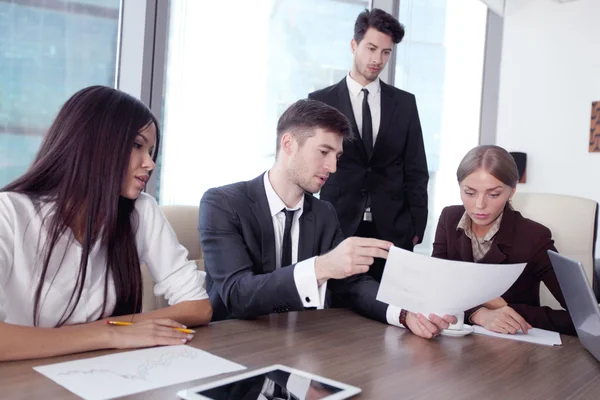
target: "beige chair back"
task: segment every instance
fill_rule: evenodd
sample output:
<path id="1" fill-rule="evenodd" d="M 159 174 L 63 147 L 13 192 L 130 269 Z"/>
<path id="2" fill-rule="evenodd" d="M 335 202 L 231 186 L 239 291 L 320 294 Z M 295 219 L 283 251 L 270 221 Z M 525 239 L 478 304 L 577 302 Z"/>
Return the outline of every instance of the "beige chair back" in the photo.
<path id="1" fill-rule="evenodd" d="M 562 254 L 581 262 L 584 267 L 589 283 L 593 285 L 595 247 L 598 203 L 593 200 L 573 196 L 543 193 L 523 193 L 517 192 L 513 197 L 512 202 L 513 208 L 518 211 L 525 217 L 533 220 L 542 224 L 550 229 L 557 249 Z M 542 305 L 546 305 L 556 309 L 563 309 L 558 302 L 542 282 L 540 289 L 540 300 Z"/>
<path id="2" fill-rule="evenodd" d="M 199 238 L 198 225 L 198 219 L 199 211 L 198 206 L 160 206 L 161 209 L 167 220 L 175 232 L 177 236 L 179 243 L 189 251 L 188 259 L 193 260 L 204 260 Z"/>
<path id="3" fill-rule="evenodd" d="M 188 259 L 195 260 L 200 270 L 204 270 L 204 261 L 197 228 L 199 211 L 197 206 L 160 206 L 161 210 L 177 236 L 179 243 L 189 251 Z M 154 282 L 145 264 L 142 265 L 143 291 L 143 312 L 151 311 L 168 305 L 164 298 L 155 296 L 153 291 L 154 287 Z"/>

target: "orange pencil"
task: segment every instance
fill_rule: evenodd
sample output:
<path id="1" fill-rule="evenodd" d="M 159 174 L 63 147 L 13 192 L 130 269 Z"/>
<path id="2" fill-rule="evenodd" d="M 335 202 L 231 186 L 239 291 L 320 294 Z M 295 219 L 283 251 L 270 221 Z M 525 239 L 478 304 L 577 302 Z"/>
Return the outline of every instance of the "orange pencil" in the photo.
<path id="1" fill-rule="evenodd" d="M 115 321 L 108 320 L 107 323 L 108 324 L 118 326 L 129 326 L 133 324 L 131 322 L 127 322 Z M 195 333 L 196 331 L 190 329 L 182 328 L 172 328 L 174 329 L 181 332 L 189 334 Z"/>

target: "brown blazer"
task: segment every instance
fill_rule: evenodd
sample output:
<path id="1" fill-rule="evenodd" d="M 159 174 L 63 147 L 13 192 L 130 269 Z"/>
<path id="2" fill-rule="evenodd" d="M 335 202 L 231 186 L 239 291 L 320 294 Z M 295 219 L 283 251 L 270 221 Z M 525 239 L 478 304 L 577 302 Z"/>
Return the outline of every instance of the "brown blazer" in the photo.
<path id="1" fill-rule="evenodd" d="M 566 304 L 546 250 L 555 250 L 550 230 L 544 226 L 524 217 L 518 212 L 511 209 L 507 206 L 504 211 L 499 230 L 489 251 L 479 262 L 489 264 L 502 264 L 527 263 L 523 273 L 502 297 L 517 312 L 533 327 L 556 331 L 561 333 L 574 335 L 576 334 L 571 318 L 567 311 L 540 306 L 539 291 L 540 281 L 544 283 L 565 310 Z M 438 223 L 433 248 L 433 257 L 460 261 L 473 262 L 473 257 L 471 241 L 462 230 L 457 230 L 458 224 L 465 210 L 464 206 L 450 206 L 443 210 Z M 465 311 L 465 322 L 480 307 Z"/>

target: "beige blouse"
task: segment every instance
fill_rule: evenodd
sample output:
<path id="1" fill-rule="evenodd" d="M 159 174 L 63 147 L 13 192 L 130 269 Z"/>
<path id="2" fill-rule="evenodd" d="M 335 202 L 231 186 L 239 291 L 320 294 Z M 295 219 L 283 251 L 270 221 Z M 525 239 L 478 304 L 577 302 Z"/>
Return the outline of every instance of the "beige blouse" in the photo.
<path id="1" fill-rule="evenodd" d="M 468 215 L 466 211 L 461 218 L 457 226 L 457 230 L 462 229 L 467 237 L 471 240 L 473 256 L 474 261 L 477 262 L 483 258 L 491 248 L 495 236 L 499 230 L 503 214 L 501 214 L 492 224 L 491 228 L 485 236 L 481 238 L 477 237 L 471 229 L 472 220 Z"/>

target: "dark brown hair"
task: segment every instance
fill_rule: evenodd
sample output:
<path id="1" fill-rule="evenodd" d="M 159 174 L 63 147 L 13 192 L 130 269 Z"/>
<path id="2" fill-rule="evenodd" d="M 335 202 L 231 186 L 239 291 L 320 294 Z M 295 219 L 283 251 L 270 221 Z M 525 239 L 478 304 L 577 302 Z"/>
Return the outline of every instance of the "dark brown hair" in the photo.
<path id="1" fill-rule="evenodd" d="M 350 139 L 352 135 L 351 125 L 345 115 L 335 108 L 317 100 L 307 99 L 302 99 L 291 105 L 281 116 L 278 122 L 277 129 L 277 138 L 276 149 L 278 154 L 281 144 L 281 137 L 286 132 L 292 134 L 301 146 L 310 137 L 314 136 L 314 130 L 318 128 L 331 132 L 336 133 L 345 139 Z"/>
<path id="2" fill-rule="evenodd" d="M 81 298 L 90 252 L 97 240 L 106 255 L 104 299 L 101 316 L 106 311 L 109 275 L 115 281 L 116 303 L 112 316 L 141 312 L 142 284 L 140 266 L 135 240 L 136 218 L 134 211 L 134 201 L 121 196 L 121 187 L 128 168 L 130 156 L 138 132 L 153 123 L 156 128 L 156 143 L 153 158 L 155 162 L 159 144 L 159 127 L 156 119 L 151 112 L 142 102 L 123 92 L 103 86 L 92 86 L 75 93 L 63 106 L 49 129 L 33 163 L 24 175 L 0 190 L 16 192 L 29 196 L 39 211 L 42 202 L 50 201 L 53 205 L 44 222 L 48 230 L 48 240 L 43 251 L 44 257 L 41 275 L 35 292 L 34 315 L 34 326 L 39 323 L 40 299 L 44 282 L 48 273 L 48 265 L 59 239 L 71 227 L 83 233 L 82 251 L 77 280 L 70 290 L 71 295 L 57 326 L 61 326 L 70 318 Z"/>
<path id="3" fill-rule="evenodd" d="M 369 28 L 373 28 L 380 32 L 385 34 L 391 37 L 393 42 L 397 44 L 401 42 L 405 34 L 404 26 L 395 18 L 390 14 L 380 9 L 375 8 L 371 10 L 366 9 L 366 10 L 360 13 L 356 20 L 354 28 L 354 39 L 357 43 L 361 42 L 366 33 Z"/>
<path id="4" fill-rule="evenodd" d="M 493 145 L 481 145 L 470 150 L 463 158 L 457 170 L 457 179 L 459 183 L 463 181 L 469 175 L 477 170 L 482 168 L 504 184 L 512 188 L 516 187 L 519 179 L 518 170 L 515 162 L 513 158 L 506 150 L 501 147 Z"/>

